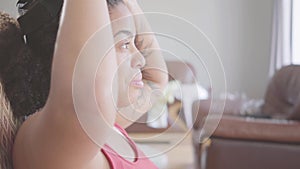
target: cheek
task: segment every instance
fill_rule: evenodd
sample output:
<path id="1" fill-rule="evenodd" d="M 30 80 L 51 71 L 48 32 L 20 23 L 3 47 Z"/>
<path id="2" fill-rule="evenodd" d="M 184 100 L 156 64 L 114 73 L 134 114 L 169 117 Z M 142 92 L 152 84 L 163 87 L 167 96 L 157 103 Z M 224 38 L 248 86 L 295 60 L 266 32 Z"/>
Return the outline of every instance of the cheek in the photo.
<path id="1" fill-rule="evenodd" d="M 131 78 L 130 75 L 130 63 L 128 61 L 124 60 L 119 64 L 118 65 L 118 76 L 119 88 L 120 92 L 128 92 L 129 89 L 128 89 Z"/>
<path id="2" fill-rule="evenodd" d="M 129 53 L 123 52 L 117 52 L 116 54 L 117 58 L 117 62 L 118 66 L 120 66 L 124 64 L 124 62 L 128 62 L 129 60 L 129 55 L 130 57 Z"/>
<path id="3" fill-rule="evenodd" d="M 130 80 L 134 77 L 131 77 L 131 70 L 132 72 L 131 64 L 131 60 L 129 56 L 128 55 L 119 53 L 118 55 L 117 53 L 118 70 L 118 74 L 119 82 L 124 84 L 125 82 L 128 87 Z"/>
<path id="4" fill-rule="evenodd" d="M 136 102 L 136 100 L 140 93 L 141 92 L 130 84 L 132 79 L 133 78 L 131 72 L 130 74 L 130 69 L 126 68 L 122 69 L 121 67 L 119 70 L 119 75 L 118 73 L 119 79 L 119 99 L 123 100 L 122 101 L 122 102 L 126 102 L 127 104 Z"/>

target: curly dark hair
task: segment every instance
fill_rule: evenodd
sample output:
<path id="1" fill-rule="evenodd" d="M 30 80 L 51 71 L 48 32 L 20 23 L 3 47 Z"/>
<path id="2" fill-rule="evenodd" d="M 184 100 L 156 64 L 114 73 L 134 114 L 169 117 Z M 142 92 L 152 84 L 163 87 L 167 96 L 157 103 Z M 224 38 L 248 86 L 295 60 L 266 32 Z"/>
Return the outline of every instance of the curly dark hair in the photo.
<path id="1" fill-rule="evenodd" d="M 31 69 L 36 67 L 35 62 L 29 49 L 24 42 L 23 37 L 18 24 L 16 20 L 7 14 L 0 12 L 0 77 L 6 96 L 9 101 L 15 116 L 18 118 L 29 112 L 33 112 L 35 108 L 34 99 L 34 94 L 33 87 L 30 85 L 33 84 L 33 78 L 38 71 Z"/>
<path id="2" fill-rule="evenodd" d="M 29 57 L 31 55 L 22 38 L 22 35 L 18 24 L 15 19 L 9 16 L 8 14 L 0 12 L 0 168 L 12 169 L 12 155 L 13 141 L 17 130 L 21 120 L 15 119 L 22 116 L 17 116 L 23 109 L 27 109 L 31 106 L 33 106 L 30 94 L 30 81 L 27 77 L 29 73 L 28 71 L 30 66 Z M 13 116 L 12 106 L 17 114 Z"/>
<path id="3" fill-rule="evenodd" d="M 52 61 L 57 33 L 59 25 L 59 20 L 60 16 L 53 17 L 51 21 L 43 25 L 36 30 L 27 34 L 26 35 L 26 44 L 24 41 L 23 37 L 23 32 L 16 20 L 12 18 L 7 14 L 1 13 L 0 18 L 0 78 L 3 84 L 5 93 L 11 105 L 12 110 L 16 118 L 21 118 L 29 115 L 35 112 L 44 106 L 48 97 L 50 86 Z M 23 2 L 28 2 L 25 7 L 23 5 L 21 9 L 30 11 L 31 9 L 30 3 L 36 4 L 37 0 L 20 0 Z M 121 0 L 107 0 L 108 7 L 112 7 L 124 1 Z"/>
<path id="4" fill-rule="evenodd" d="M 13 142 L 15 135 L 25 116 L 28 116 L 44 106 L 46 102 L 49 93 L 50 85 L 51 69 L 55 42 L 59 24 L 59 15 L 51 19 L 51 20 L 34 31 L 26 34 L 26 44 L 23 36 L 24 30 L 21 30 L 18 22 L 12 17 L 5 13 L 0 12 L 0 168 L 12 169 L 12 154 Z M 19 0 L 28 5 L 22 7 L 28 8 L 22 11 L 31 11 L 30 3 L 36 2 L 40 0 Z M 107 0 L 109 7 L 113 7 L 123 0 Z M 27 21 L 31 23 L 33 21 Z"/>

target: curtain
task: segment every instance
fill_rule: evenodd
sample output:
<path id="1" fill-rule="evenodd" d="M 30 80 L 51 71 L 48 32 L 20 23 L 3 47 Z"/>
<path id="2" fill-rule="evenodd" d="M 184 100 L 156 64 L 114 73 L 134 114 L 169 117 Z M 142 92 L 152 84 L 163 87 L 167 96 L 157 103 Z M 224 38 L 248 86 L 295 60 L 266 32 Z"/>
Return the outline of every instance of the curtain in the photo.
<path id="1" fill-rule="evenodd" d="M 274 75 L 275 71 L 286 65 L 292 64 L 292 14 L 292 10 L 293 0 L 274 0 L 273 18 L 272 39 L 270 68 L 269 71 L 269 76 L 271 77 Z"/>

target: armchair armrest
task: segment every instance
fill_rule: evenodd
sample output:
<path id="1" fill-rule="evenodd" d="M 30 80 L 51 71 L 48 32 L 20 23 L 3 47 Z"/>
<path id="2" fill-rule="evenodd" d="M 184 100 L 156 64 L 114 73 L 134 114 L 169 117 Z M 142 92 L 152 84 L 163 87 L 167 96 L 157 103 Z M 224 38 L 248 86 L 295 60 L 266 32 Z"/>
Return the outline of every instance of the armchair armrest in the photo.
<path id="1" fill-rule="evenodd" d="M 213 135 L 215 137 L 219 137 L 233 139 L 245 140 L 262 141 L 266 141 L 282 143 L 300 143 L 300 122 L 296 121 L 288 120 L 264 119 L 260 118 L 245 117 L 231 116 L 225 116 L 221 120 L 218 126 Z"/>
<path id="2" fill-rule="evenodd" d="M 224 112 L 220 121 L 216 129 L 212 135 L 213 137 L 233 139 L 241 140 L 264 141 L 286 143 L 300 143 L 300 122 L 296 120 L 283 120 L 268 118 L 260 118 L 244 116 L 239 113 L 241 107 L 238 101 L 234 101 L 226 100 L 225 105 Z M 194 132 L 199 134 L 202 129 L 203 131 L 203 126 L 209 112 L 210 106 L 210 100 L 198 101 L 193 104 Z M 207 120 L 213 121 L 214 116 L 212 116 Z"/>

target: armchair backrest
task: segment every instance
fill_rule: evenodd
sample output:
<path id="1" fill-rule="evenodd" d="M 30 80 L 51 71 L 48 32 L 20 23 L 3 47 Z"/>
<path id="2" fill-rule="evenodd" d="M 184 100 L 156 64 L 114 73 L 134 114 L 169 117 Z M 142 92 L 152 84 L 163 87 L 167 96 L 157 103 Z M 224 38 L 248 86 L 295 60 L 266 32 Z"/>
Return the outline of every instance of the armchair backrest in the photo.
<path id="1" fill-rule="evenodd" d="M 271 80 L 269 84 L 264 98 L 265 102 L 262 108 L 262 112 L 274 118 L 288 119 L 294 116 L 293 114 L 300 110 L 299 103 L 300 105 L 300 65 L 290 65 L 284 67 L 277 71 Z M 298 110 L 296 110 L 298 106 Z"/>

